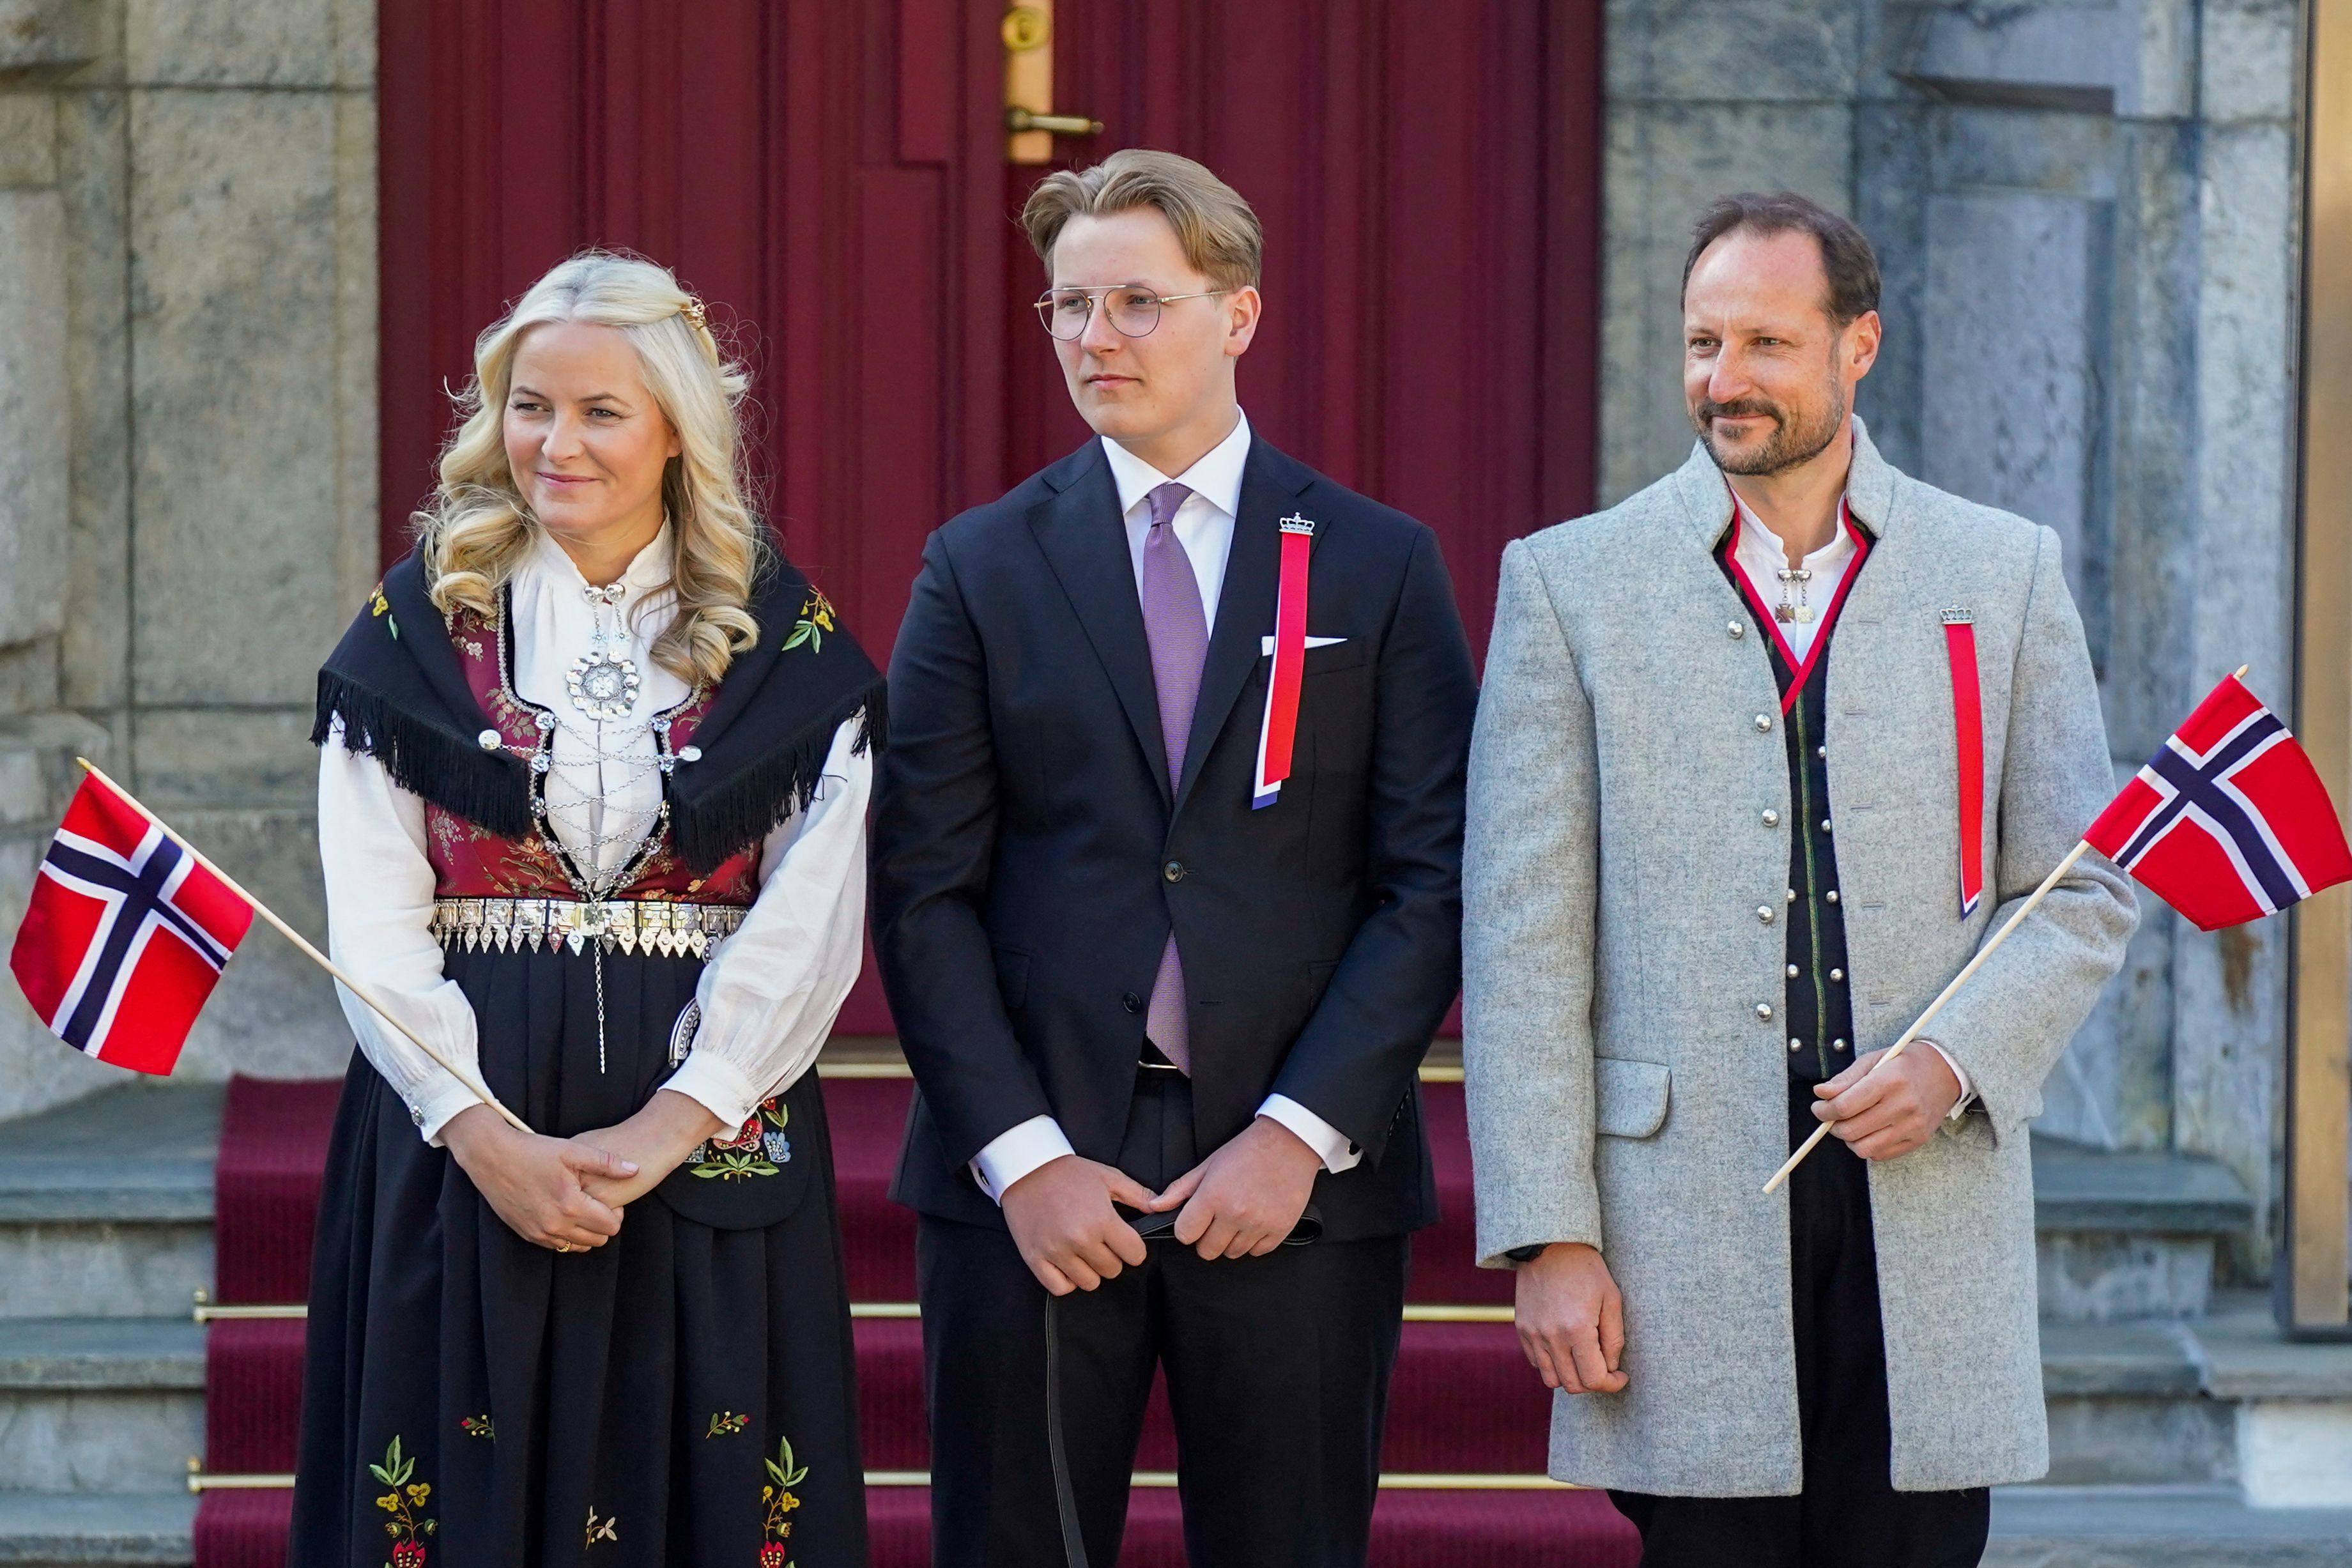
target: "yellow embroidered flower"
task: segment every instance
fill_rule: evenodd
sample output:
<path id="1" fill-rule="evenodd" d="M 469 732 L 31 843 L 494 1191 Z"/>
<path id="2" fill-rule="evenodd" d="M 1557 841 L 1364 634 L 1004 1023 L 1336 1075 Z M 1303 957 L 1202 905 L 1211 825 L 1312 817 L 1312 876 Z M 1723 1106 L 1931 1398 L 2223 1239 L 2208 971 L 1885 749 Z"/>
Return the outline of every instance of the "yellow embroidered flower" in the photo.
<path id="1" fill-rule="evenodd" d="M 397 1492 L 392 1492 L 379 1497 L 376 1500 L 377 1506 L 388 1511 L 396 1511 L 400 1506 L 400 1500 Z"/>
<path id="2" fill-rule="evenodd" d="M 406 1487 L 406 1492 L 411 1502 L 421 1507 L 429 1498 L 432 1489 L 428 1483 L 416 1483 Z"/>
<path id="3" fill-rule="evenodd" d="M 800 1500 L 793 1494 L 787 1491 L 777 1503 L 779 1512 L 788 1512 L 800 1506 Z"/>

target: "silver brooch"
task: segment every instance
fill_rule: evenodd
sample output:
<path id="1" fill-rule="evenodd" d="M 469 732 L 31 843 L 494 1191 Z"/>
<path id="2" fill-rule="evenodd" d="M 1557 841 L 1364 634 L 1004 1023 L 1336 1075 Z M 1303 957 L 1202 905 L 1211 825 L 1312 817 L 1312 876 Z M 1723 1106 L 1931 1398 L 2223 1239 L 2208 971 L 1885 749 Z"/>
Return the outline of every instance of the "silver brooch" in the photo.
<path id="1" fill-rule="evenodd" d="M 615 657 L 600 647 L 582 656 L 566 674 L 566 689 L 573 706 L 590 720 L 609 721 L 624 719 L 635 709 L 642 679 L 633 660 Z"/>

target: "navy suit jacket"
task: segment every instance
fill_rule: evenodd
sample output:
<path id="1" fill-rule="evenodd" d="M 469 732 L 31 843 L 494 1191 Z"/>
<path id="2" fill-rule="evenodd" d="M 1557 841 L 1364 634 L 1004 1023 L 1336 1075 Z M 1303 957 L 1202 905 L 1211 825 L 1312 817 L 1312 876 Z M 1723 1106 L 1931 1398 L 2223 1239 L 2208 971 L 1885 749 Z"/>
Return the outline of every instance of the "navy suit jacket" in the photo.
<path id="1" fill-rule="evenodd" d="M 1108 463 L 1097 441 L 931 534 L 890 665 L 889 744 L 877 761 L 872 912 L 880 971 L 918 1088 L 892 1194 L 924 1213 L 976 1223 L 1003 1223 L 966 1167 L 992 1139 L 1035 1115 L 1053 1115 L 1080 1155 L 1112 1163 L 1124 1136 L 1150 989 L 1172 923 L 1186 972 L 1196 1142 L 1205 1152 L 1244 1129 L 1269 1091 L 1287 1095 L 1345 1133 L 1364 1153 L 1356 1169 L 1318 1177 L 1315 1200 L 1329 1239 L 1398 1233 L 1436 1217 L 1416 1070 L 1460 984 L 1460 874 L 1466 755 L 1476 694 L 1469 651 L 1435 537 L 1419 522 L 1342 488 L 1254 437 L 1181 779 L 1171 790 L 1134 567 Z M 1250 808 L 1278 578 L 1278 520 L 1296 513 L 1315 521 L 1307 632 L 1344 640 L 1307 651 L 1293 774 L 1272 806 Z"/>

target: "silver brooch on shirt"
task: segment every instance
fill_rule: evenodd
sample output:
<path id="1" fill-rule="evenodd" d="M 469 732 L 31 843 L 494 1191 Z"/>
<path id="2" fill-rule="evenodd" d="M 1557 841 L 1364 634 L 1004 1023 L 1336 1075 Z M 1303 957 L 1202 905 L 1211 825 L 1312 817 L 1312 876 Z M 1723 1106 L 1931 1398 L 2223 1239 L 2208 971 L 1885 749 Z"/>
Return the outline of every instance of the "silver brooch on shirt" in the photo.
<path id="1" fill-rule="evenodd" d="M 588 587 L 583 590 L 595 611 L 595 623 L 591 647 L 575 661 L 564 679 L 572 705 L 586 718 L 599 721 L 625 719 L 635 710 L 641 685 L 641 675 L 634 659 L 614 648 L 615 626 L 608 626 L 607 613 L 617 622 L 616 607 L 625 589 L 617 583 L 606 588 Z"/>
<path id="2" fill-rule="evenodd" d="M 1809 603 L 1809 585 L 1814 573 L 1808 569 L 1784 569 L 1777 573 L 1781 587 L 1781 598 L 1775 610 L 1776 617 L 1780 622 L 1811 623 L 1815 612 Z M 1797 598 L 1793 603 L 1789 595 L 1792 584 L 1796 587 Z"/>

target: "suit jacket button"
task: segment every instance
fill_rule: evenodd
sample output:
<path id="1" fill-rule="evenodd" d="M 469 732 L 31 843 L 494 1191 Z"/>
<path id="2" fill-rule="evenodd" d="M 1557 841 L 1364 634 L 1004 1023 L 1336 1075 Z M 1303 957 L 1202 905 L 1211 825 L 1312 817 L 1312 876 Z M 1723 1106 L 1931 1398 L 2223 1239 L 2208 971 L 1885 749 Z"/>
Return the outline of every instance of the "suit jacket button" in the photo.
<path id="1" fill-rule="evenodd" d="M 1186 868 L 1181 861 L 1171 859 L 1163 866 L 1162 871 L 1164 879 L 1171 883 L 1180 882 L 1186 876 Z"/>
<path id="2" fill-rule="evenodd" d="M 1120 1005 L 1125 1012 L 1131 1015 L 1141 1012 L 1144 1005 L 1142 999 L 1132 992 L 1121 994 Z"/>
<path id="3" fill-rule="evenodd" d="M 1769 925 L 1774 922 L 1775 917 L 1775 911 L 1769 906 L 1759 906 L 1756 911 L 1757 917 L 1760 922 Z"/>
<path id="4" fill-rule="evenodd" d="M 1761 813 L 1761 825 L 1768 828 L 1774 828 L 1779 826 L 1780 819 L 1778 810 L 1767 809 Z"/>
<path id="5" fill-rule="evenodd" d="M 1767 1003 L 1758 1003 L 1755 1008 L 1756 1016 L 1760 1020 L 1769 1022 L 1772 1018 L 1774 1011 L 1770 1005 Z"/>

